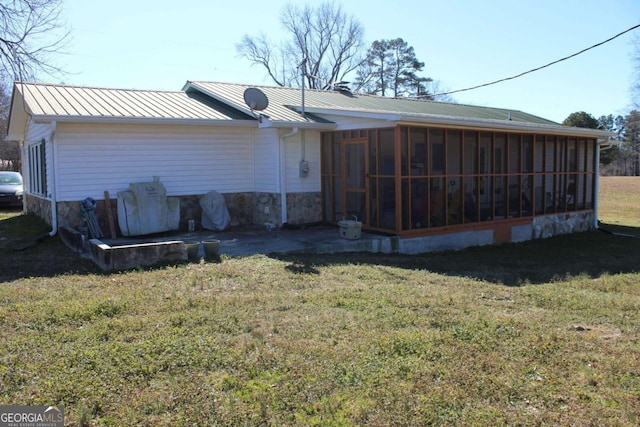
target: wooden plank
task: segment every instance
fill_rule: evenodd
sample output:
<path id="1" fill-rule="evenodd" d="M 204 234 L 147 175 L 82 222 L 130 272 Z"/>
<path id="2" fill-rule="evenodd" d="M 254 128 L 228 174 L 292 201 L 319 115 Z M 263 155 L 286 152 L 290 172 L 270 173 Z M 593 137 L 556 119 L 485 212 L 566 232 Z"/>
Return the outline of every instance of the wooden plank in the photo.
<path id="1" fill-rule="evenodd" d="M 109 191 L 104 190 L 104 194 L 105 208 L 106 209 L 108 222 L 110 232 L 110 236 L 113 240 L 117 237 L 116 233 L 114 220 L 112 211 L 111 206 Z"/>

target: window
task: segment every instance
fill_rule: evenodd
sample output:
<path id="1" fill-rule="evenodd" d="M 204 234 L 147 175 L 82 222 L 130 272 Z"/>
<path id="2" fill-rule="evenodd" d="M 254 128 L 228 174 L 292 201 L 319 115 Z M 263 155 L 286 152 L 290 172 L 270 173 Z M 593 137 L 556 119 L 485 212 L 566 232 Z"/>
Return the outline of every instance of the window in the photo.
<path id="1" fill-rule="evenodd" d="M 45 141 L 43 138 L 41 141 L 35 144 L 29 145 L 28 152 L 29 176 L 29 193 L 40 195 L 46 197 L 47 193 L 46 164 L 46 152 Z"/>

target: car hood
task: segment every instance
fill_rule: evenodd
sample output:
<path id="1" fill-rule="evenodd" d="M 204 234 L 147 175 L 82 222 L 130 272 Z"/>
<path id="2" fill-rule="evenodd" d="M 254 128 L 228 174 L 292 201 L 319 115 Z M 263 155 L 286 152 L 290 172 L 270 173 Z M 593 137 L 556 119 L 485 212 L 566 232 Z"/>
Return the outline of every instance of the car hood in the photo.
<path id="1" fill-rule="evenodd" d="M 0 193 L 14 193 L 20 190 L 22 190 L 22 185 L 20 184 L 0 184 Z"/>

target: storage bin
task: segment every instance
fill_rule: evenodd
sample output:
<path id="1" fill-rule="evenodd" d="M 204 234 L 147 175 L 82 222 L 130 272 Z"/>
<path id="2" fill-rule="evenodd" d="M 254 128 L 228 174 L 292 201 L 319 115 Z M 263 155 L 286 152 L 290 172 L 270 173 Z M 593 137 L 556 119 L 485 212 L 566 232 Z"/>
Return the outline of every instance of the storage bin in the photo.
<path id="1" fill-rule="evenodd" d="M 339 228 L 339 235 L 343 238 L 352 240 L 356 240 L 361 238 L 361 232 L 362 222 L 355 220 L 343 220 L 338 222 Z"/>

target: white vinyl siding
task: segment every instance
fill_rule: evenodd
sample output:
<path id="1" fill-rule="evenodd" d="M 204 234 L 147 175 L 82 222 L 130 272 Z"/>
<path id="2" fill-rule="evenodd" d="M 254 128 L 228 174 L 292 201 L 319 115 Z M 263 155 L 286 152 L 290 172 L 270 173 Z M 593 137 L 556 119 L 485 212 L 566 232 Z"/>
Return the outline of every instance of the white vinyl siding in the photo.
<path id="1" fill-rule="evenodd" d="M 181 126 L 95 125 L 69 125 L 59 124 L 57 134 L 58 182 L 58 200 L 63 201 L 81 200 L 87 197 L 102 199 L 105 190 L 109 190 L 113 198 L 118 191 L 127 190 L 129 183 L 151 181 L 156 175 L 164 185 L 169 196 L 204 194 L 212 190 L 225 193 L 254 191 L 254 173 L 253 144 L 255 129 L 243 129 L 224 127 Z"/>
<path id="2" fill-rule="evenodd" d="M 268 129 L 260 129 L 256 131 L 255 162 L 255 192 L 274 193 L 279 191 L 279 171 L 278 167 L 279 155 L 279 138 L 277 129 L 270 128 Z"/>
<path id="3" fill-rule="evenodd" d="M 286 188 L 287 193 L 314 192 L 320 192 L 320 132 L 317 131 L 305 130 L 305 158 L 309 163 L 309 173 L 307 177 L 301 179 L 299 171 L 299 164 L 302 157 L 302 152 L 301 131 L 293 137 L 285 139 L 285 154 Z"/>

